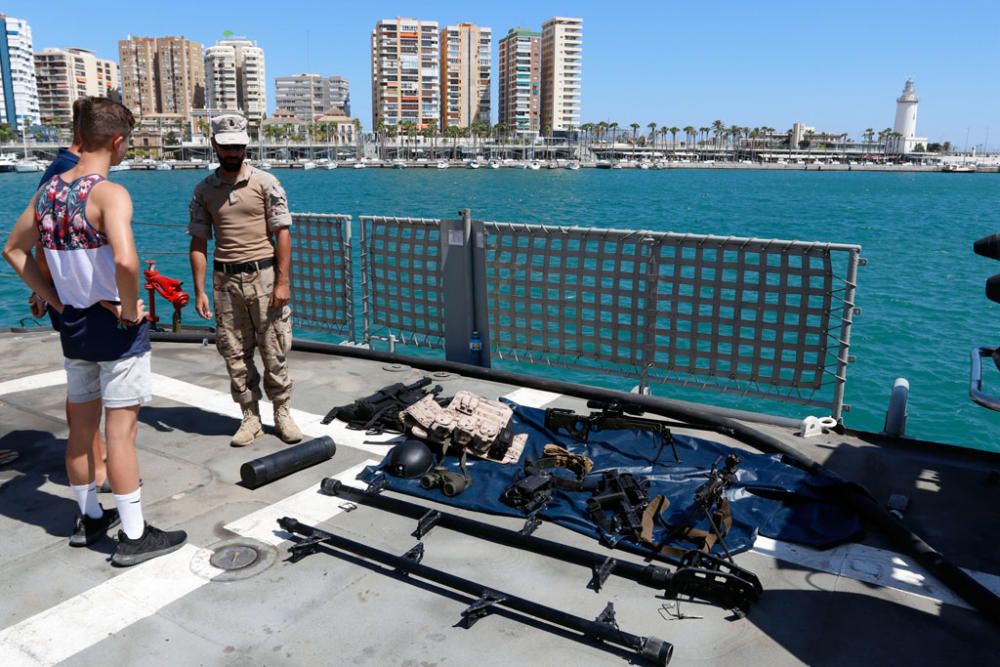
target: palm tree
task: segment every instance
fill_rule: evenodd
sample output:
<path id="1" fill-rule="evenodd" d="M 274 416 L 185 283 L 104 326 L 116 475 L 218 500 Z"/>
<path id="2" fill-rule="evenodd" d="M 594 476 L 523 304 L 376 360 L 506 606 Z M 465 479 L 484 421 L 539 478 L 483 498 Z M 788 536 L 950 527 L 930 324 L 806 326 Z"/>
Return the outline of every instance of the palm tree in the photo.
<path id="1" fill-rule="evenodd" d="M 718 149 L 720 142 L 720 138 L 724 131 L 724 123 L 720 120 L 715 120 L 712 124 L 712 131 L 715 137 L 715 144 Z"/>
<path id="2" fill-rule="evenodd" d="M 656 147 L 656 132 L 657 124 L 654 122 L 650 122 L 647 126 L 649 130 L 649 136 L 652 144 L 654 151 Z"/>
<path id="3" fill-rule="evenodd" d="M 689 125 L 682 128 L 685 135 L 685 143 L 689 148 L 693 141 L 692 137 L 694 137 L 696 133 L 696 130 L 693 126 Z"/>
<path id="4" fill-rule="evenodd" d="M 660 132 L 660 133 L 663 138 L 663 142 L 665 146 L 666 143 L 666 137 L 670 130 L 666 125 L 665 125 L 661 127 Z"/>
<path id="5" fill-rule="evenodd" d="M 676 141 L 677 133 L 681 130 L 677 126 L 673 126 L 668 129 L 672 136 L 672 142 L 675 153 L 677 148 Z"/>
<path id="6" fill-rule="evenodd" d="M 635 144 L 637 136 L 637 131 L 641 127 L 639 123 L 634 122 L 629 125 L 632 130 L 633 134 L 633 144 Z"/>

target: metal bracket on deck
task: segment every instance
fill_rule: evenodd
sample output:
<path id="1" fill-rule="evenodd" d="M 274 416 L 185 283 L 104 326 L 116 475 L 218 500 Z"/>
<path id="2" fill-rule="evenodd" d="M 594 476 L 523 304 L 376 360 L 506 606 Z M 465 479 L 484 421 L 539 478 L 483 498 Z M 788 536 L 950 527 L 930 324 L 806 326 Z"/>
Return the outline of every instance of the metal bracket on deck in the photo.
<path id="1" fill-rule="evenodd" d="M 599 565 L 592 566 L 592 578 L 586 587 L 595 591 L 599 592 L 607 579 L 613 571 L 618 562 L 615 558 L 608 557 Z"/>
<path id="2" fill-rule="evenodd" d="M 365 493 L 369 494 L 378 495 L 381 491 L 385 489 L 387 485 L 387 481 L 383 475 L 380 474 L 370 482 L 366 488 Z"/>
<path id="3" fill-rule="evenodd" d="M 318 545 L 325 541 L 325 537 L 312 537 L 296 543 L 289 547 L 290 561 L 294 563 L 309 555 L 316 553 Z"/>
<path id="4" fill-rule="evenodd" d="M 406 552 L 402 557 L 415 563 L 419 563 L 421 562 L 425 552 L 424 546 L 422 542 L 419 542 Z"/>
<path id="5" fill-rule="evenodd" d="M 616 620 L 616 615 L 613 603 L 609 601 L 606 606 L 596 618 L 595 621 L 606 625 L 613 628 L 618 629 L 619 627 Z"/>
<path id="6" fill-rule="evenodd" d="M 518 532 L 519 535 L 526 536 L 530 536 L 542 524 L 541 520 L 536 517 L 535 514 L 530 514 L 527 518 L 523 526 Z"/>
<path id="7" fill-rule="evenodd" d="M 426 536 L 434 526 L 438 523 L 442 516 L 440 511 L 429 509 L 425 514 L 418 519 L 418 523 L 416 528 L 411 535 L 419 540 Z"/>
<path id="8" fill-rule="evenodd" d="M 470 628 L 479 620 L 490 613 L 493 606 L 506 600 L 506 596 L 498 592 L 486 589 L 479 598 L 461 613 L 462 619 L 461 623 L 466 629 Z"/>

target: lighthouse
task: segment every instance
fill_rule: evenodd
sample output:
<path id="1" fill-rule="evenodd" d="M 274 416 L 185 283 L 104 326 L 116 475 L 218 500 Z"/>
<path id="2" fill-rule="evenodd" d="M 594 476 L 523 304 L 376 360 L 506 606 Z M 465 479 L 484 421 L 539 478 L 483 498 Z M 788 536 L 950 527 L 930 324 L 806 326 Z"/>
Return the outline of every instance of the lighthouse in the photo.
<path id="1" fill-rule="evenodd" d="M 899 134 L 892 145 L 896 153 L 911 153 L 918 144 L 926 145 L 926 138 L 916 137 L 916 128 L 918 101 L 915 91 L 913 80 L 908 78 L 905 83 L 903 92 L 897 99 L 894 127 L 894 132 Z"/>

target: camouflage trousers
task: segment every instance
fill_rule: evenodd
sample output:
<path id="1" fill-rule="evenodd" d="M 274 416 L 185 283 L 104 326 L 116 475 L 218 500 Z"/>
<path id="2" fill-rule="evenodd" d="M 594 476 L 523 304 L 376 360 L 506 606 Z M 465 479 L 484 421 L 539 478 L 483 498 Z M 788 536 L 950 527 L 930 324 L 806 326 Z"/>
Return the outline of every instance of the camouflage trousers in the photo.
<path id="1" fill-rule="evenodd" d="M 280 310 L 269 310 L 268 306 L 274 283 L 274 267 L 269 267 L 255 272 L 228 274 L 218 271 L 213 272 L 213 283 L 216 329 L 216 346 L 224 360 L 231 380 L 231 395 L 237 403 L 244 404 L 261 399 L 260 382 L 261 378 L 254 361 L 254 350 L 259 350 L 263 365 L 263 384 L 267 397 L 273 402 L 284 402 L 290 399 L 293 384 L 288 371 L 286 356 L 292 341 L 291 311 L 287 305 Z"/>

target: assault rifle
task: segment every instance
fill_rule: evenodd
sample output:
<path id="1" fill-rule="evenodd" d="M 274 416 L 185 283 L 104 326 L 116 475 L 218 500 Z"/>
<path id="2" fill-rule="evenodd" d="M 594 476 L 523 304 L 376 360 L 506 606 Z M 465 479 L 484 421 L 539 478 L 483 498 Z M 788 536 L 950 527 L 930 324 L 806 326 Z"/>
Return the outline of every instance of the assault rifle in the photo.
<path id="1" fill-rule="evenodd" d="M 619 401 L 602 401 L 592 400 L 587 402 L 587 408 L 597 408 L 586 417 L 568 409 L 550 408 L 545 411 L 545 427 L 554 432 L 564 432 L 578 442 L 587 442 L 591 433 L 610 430 L 637 430 L 655 433 L 661 435 L 661 445 L 652 463 L 657 463 L 664 447 L 670 444 L 676 463 L 681 462 L 670 430 L 664 421 L 640 417 L 644 412 L 639 406 Z"/>
<path id="2" fill-rule="evenodd" d="M 643 515 L 649 503 L 646 493 L 650 481 L 641 477 L 637 478 L 630 473 L 621 473 L 615 469 L 604 471 L 591 498 L 587 499 L 587 511 L 594 523 L 600 528 L 603 540 L 613 547 L 620 539 L 624 538 L 639 543 L 643 540 Z"/>

